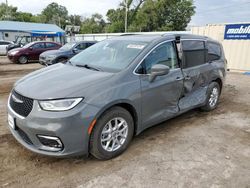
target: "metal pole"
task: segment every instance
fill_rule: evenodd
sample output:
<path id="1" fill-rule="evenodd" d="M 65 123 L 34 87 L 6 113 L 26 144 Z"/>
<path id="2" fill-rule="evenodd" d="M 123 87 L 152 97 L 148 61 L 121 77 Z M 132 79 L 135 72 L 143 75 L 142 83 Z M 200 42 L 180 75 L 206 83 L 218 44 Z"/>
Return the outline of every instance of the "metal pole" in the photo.
<path id="1" fill-rule="evenodd" d="M 128 14 L 128 0 L 125 0 L 126 8 L 125 12 L 126 10 L 125 15 L 125 34 L 127 32 L 127 28 Z"/>
<path id="2" fill-rule="evenodd" d="M 5 17 L 7 21 L 9 16 L 8 5 L 8 0 L 6 0 L 6 14 Z"/>

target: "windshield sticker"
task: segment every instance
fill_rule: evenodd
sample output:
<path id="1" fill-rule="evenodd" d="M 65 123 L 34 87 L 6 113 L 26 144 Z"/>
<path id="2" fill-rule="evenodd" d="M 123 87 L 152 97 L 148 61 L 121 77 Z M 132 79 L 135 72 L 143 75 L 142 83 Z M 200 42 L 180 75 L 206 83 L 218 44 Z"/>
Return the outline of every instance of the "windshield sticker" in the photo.
<path id="1" fill-rule="evenodd" d="M 146 46 L 144 45 L 130 44 L 127 46 L 127 48 L 140 49 L 140 50 L 144 48 Z"/>

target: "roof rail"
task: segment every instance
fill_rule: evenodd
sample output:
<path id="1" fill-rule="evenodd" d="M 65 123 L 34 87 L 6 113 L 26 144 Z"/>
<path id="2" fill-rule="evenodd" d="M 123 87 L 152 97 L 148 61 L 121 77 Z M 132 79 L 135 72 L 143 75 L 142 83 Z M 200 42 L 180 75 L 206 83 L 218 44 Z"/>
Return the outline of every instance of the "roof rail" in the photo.
<path id="1" fill-rule="evenodd" d="M 123 33 L 125 34 L 121 34 L 120 36 L 124 36 L 137 35 L 143 35 L 141 34 L 135 33 L 137 34 L 133 33 Z"/>

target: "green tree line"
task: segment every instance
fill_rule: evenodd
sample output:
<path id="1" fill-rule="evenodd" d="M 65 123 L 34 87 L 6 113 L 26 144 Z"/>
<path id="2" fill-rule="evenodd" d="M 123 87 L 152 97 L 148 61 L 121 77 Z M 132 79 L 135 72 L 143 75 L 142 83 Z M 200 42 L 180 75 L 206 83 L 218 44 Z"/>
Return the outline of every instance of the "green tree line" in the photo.
<path id="1" fill-rule="evenodd" d="M 96 13 L 88 17 L 83 17 L 79 15 L 69 15 L 67 8 L 54 2 L 45 7 L 41 13 L 36 15 L 30 14 L 32 13 L 18 11 L 17 7 L 12 6 L 8 6 L 4 3 L 0 4 L 0 20 L 8 20 L 29 22 L 42 23 L 52 23 L 57 25 L 64 29 L 66 25 L 74 25 L 81 26 L 80 33 L 96 33 L 125 32 L 125 20 L 126 8 L 128 17 L 127 22 L 128 28 L 128 32 L 139 32 L 162 31 L 178 31 L 185 30 L 192 17 L 195 13 L 195 7 L 192 0 L 122 0 L 122 1 L 117 8 L 108 10 L 105 18 L 100 14 Z"/>

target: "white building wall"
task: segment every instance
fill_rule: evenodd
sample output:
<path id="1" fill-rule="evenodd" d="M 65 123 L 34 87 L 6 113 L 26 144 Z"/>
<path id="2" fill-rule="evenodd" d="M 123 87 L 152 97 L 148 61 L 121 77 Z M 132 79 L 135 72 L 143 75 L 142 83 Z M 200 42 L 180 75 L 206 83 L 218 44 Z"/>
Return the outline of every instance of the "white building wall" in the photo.
<path id="1" fill-rule="evenodd" d="M 4 31 L 6 32 L 1 32 L 2 34 L 2 40 L 11 41 L 15 41 L 16 39 L 16 37 L 21 36 L 30 36 L 30 34 L 29 33 L 19 32 L 12 32 Z M 0 36 L 1 38 L 1 33 Z"/>
<path id="2" fill-rule="evenodd" d="M 200 27 L 192 27 L 191 30 L 192 34 L 195 34 L 207 36 L 217 40 L 222 43 L 225 53 L 225 55 L 228 61 L 228 67 L 230 70 L 243 71 L 250 71 L 250 40 L 224 40 L 225 24 L 213 24 L 209 25 Z"/>

